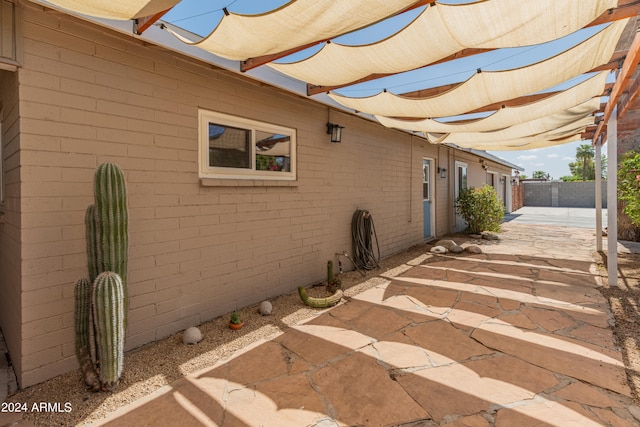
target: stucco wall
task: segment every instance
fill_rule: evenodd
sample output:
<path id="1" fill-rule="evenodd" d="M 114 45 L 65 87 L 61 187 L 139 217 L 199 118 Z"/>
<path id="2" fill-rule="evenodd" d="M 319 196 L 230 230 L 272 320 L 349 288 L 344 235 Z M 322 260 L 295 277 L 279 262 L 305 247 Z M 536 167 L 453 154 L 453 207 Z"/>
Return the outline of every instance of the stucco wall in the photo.
<path id="1" fill-rule="evenodd" d="M 18 74 L 7 71 L 0 71 L 0 119 L 2 131 L 2 154 L 5 201 L 0 207 L 0 326 L 13 359 L 13 363 L 17 371 L 21 368 L 21 293 L 21 251 L 20 242 L 31 235 L 22 236 L 20 218 L 20 154 L 19 148 L 20 140 L 19 106 L 18 101 Z"/>
<path id="2" fill-rule="evenodd" d="M 23 387 L 76 368 L 73 326 L 73 282 L 86 275 L 84 211 L 92 201 L 92 180 L 96 165 L 106 161 L 118 163 L 124 170 L 128 186 L 130 214 L 129 307 L 127 350 L 151 342 L 241 307 L 322 279 L 327 259 L 334 259 L 335 252 L 351 251 L 350 220 L 356 207 L 372 212 L 383 257 L 422 241 L 421 158 L 437 158 L 439 149 L 413 137 L 341 112 L 331 111 L 331 121 L 345 126 L 342 144 L 331 144 L 326 133 L 327 107 L 186 58 L 23 1 L 24 15 L 24 66 L 19 70 L 21 127 L 22 266 L 13 275 L 22 274 L 23 299 L 9 323 L 22 316 L 19 381 Z M 298 140 L 298 181 L 293 185 L 272 185 L 259 181 L 200 181 L 197 174 L 197 119 L 198 107 L 295 128 Z M 437 234 L 447 233 L 451 220 L 449 179 L 436 179 L 436 217 Z"/>

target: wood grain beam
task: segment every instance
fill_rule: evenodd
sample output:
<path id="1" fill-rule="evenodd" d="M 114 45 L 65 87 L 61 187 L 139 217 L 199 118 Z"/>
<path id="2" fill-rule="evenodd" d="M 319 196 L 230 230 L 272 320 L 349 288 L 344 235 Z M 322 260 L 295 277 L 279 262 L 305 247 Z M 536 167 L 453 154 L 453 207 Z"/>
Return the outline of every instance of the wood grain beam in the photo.
<path id="1" fill-rule="evenodd" d="M 157 13 L 153 15 L 140 18 L 134 20 L 134 30 L 135 34 L 140 35 L 169 11 L 171 8 L 162 11 Z"/>

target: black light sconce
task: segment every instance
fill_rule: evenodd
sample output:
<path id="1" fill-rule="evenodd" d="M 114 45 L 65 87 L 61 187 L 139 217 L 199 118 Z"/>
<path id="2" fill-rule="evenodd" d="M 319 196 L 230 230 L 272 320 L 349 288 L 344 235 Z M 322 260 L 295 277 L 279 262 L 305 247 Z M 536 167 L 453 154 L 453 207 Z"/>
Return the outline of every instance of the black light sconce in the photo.
<path id="1" fill-rule="evenodd" d="M 446 178 L 447 176 L 447 169 L 445 168 L 438 167 L 437 170 L 438 173 L 441 178 Z"/>
<path id="2" fill-rule="evenodd" d="M 342 130 L 344 127 L 337 124 L 329 123 L 327 123 L 327 134 L 331 135 L 330 139 L 332 143 L 339 143 L 341 142 L 341 138 Z"/>

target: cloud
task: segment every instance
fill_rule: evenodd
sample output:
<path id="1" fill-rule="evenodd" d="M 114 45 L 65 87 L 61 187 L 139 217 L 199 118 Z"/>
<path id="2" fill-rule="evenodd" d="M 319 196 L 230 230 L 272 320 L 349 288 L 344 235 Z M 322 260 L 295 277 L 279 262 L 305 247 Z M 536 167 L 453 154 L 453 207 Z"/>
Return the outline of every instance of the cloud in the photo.
<path id="1" fill-rule="evenodd" d="M 574 157 L 566 156 L 562 158 L 562 160 L 569 161 L 575 161 L 575 158 Z"/>
<path id="2" fill-rule="evenodd" d="M 544 166 L 544 163 L 542 162 L 537 162 L 539 163 L 536 163 L 533 165 L 537 167 Z"/>
<path id="3" fill-rule="evenodd" d="M 558 158 L 559 156 L 559 154 L 555 153 L 551 154 L 550 154 L 546 157 L 549 158 Z"/>
<path id="4" fill-rule="evenodd" d="M 524 160 L 522 161 L 533 160 L 537 158 L 537 156 L 535 155 L 522 155 L 517 157 L 518 160 Z"/>

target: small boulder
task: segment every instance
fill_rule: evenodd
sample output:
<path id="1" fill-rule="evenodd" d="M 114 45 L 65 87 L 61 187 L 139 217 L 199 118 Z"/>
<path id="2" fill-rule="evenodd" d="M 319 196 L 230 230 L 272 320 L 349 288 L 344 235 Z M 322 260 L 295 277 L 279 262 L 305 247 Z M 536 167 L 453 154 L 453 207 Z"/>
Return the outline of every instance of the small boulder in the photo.
<path id="1" fill-rule="evenodd" d="M 431 254 L 432 253 L 439 254 L 444 254 L 448 252 L 446 248 L 442 246 L 434 246 L 434 247 L 430 249 Z"/>
<path id="2" fill-rule="evenodd" d="M 440 240 L 434 244 L 436 245 L 434 246 L 441 246 L 445 248 L 450 251 L 454 247 L 458 245 L 452 240 Z"/>
<path id="3" fill-rule="evenodd" d="M 469 234 L 469 238 L 470 237 L 474 239 L 482 239 L 482 235 L 478 234 Z"/>
<path id="4" fill-rule="evenodd" d="M 450 248 L 449 247 L 450 252 L 457 254 L 462 253 L 464 250 L 463 246 L 455 245 Z"/>
<path id="5" fill-rule="evenodd" d="M 183 343 L 187 345 L 191 344 L 195 344 L 201 341 L 202 339 L 202 334 L 200 330 L 196 327 L 189 327 L 184 331 L 183 336 Z"/>
<path id="6" fill-rule="evenodd" d="M 474 254 L 478 254 L 482 253 L 482 249 L 478 246 L 474 245 L 470 245 L 463 249 L 466 251 L 466 252 Z"/>
<path id="7" fill-rule="evenodd" d="M 499 240 L 499 236 L 495 233 L 487 231 L 483 231 L 481 234 L 483 239 L 488 240 Z"/>
<path id="8" fill-rule="evenodd" d="M 272 311 L 272 304 L 268 301 L 262 301 L 259 307 L 259 311 L 261 315 L 266 316 L 266 315 L 270 315 Z"/>

